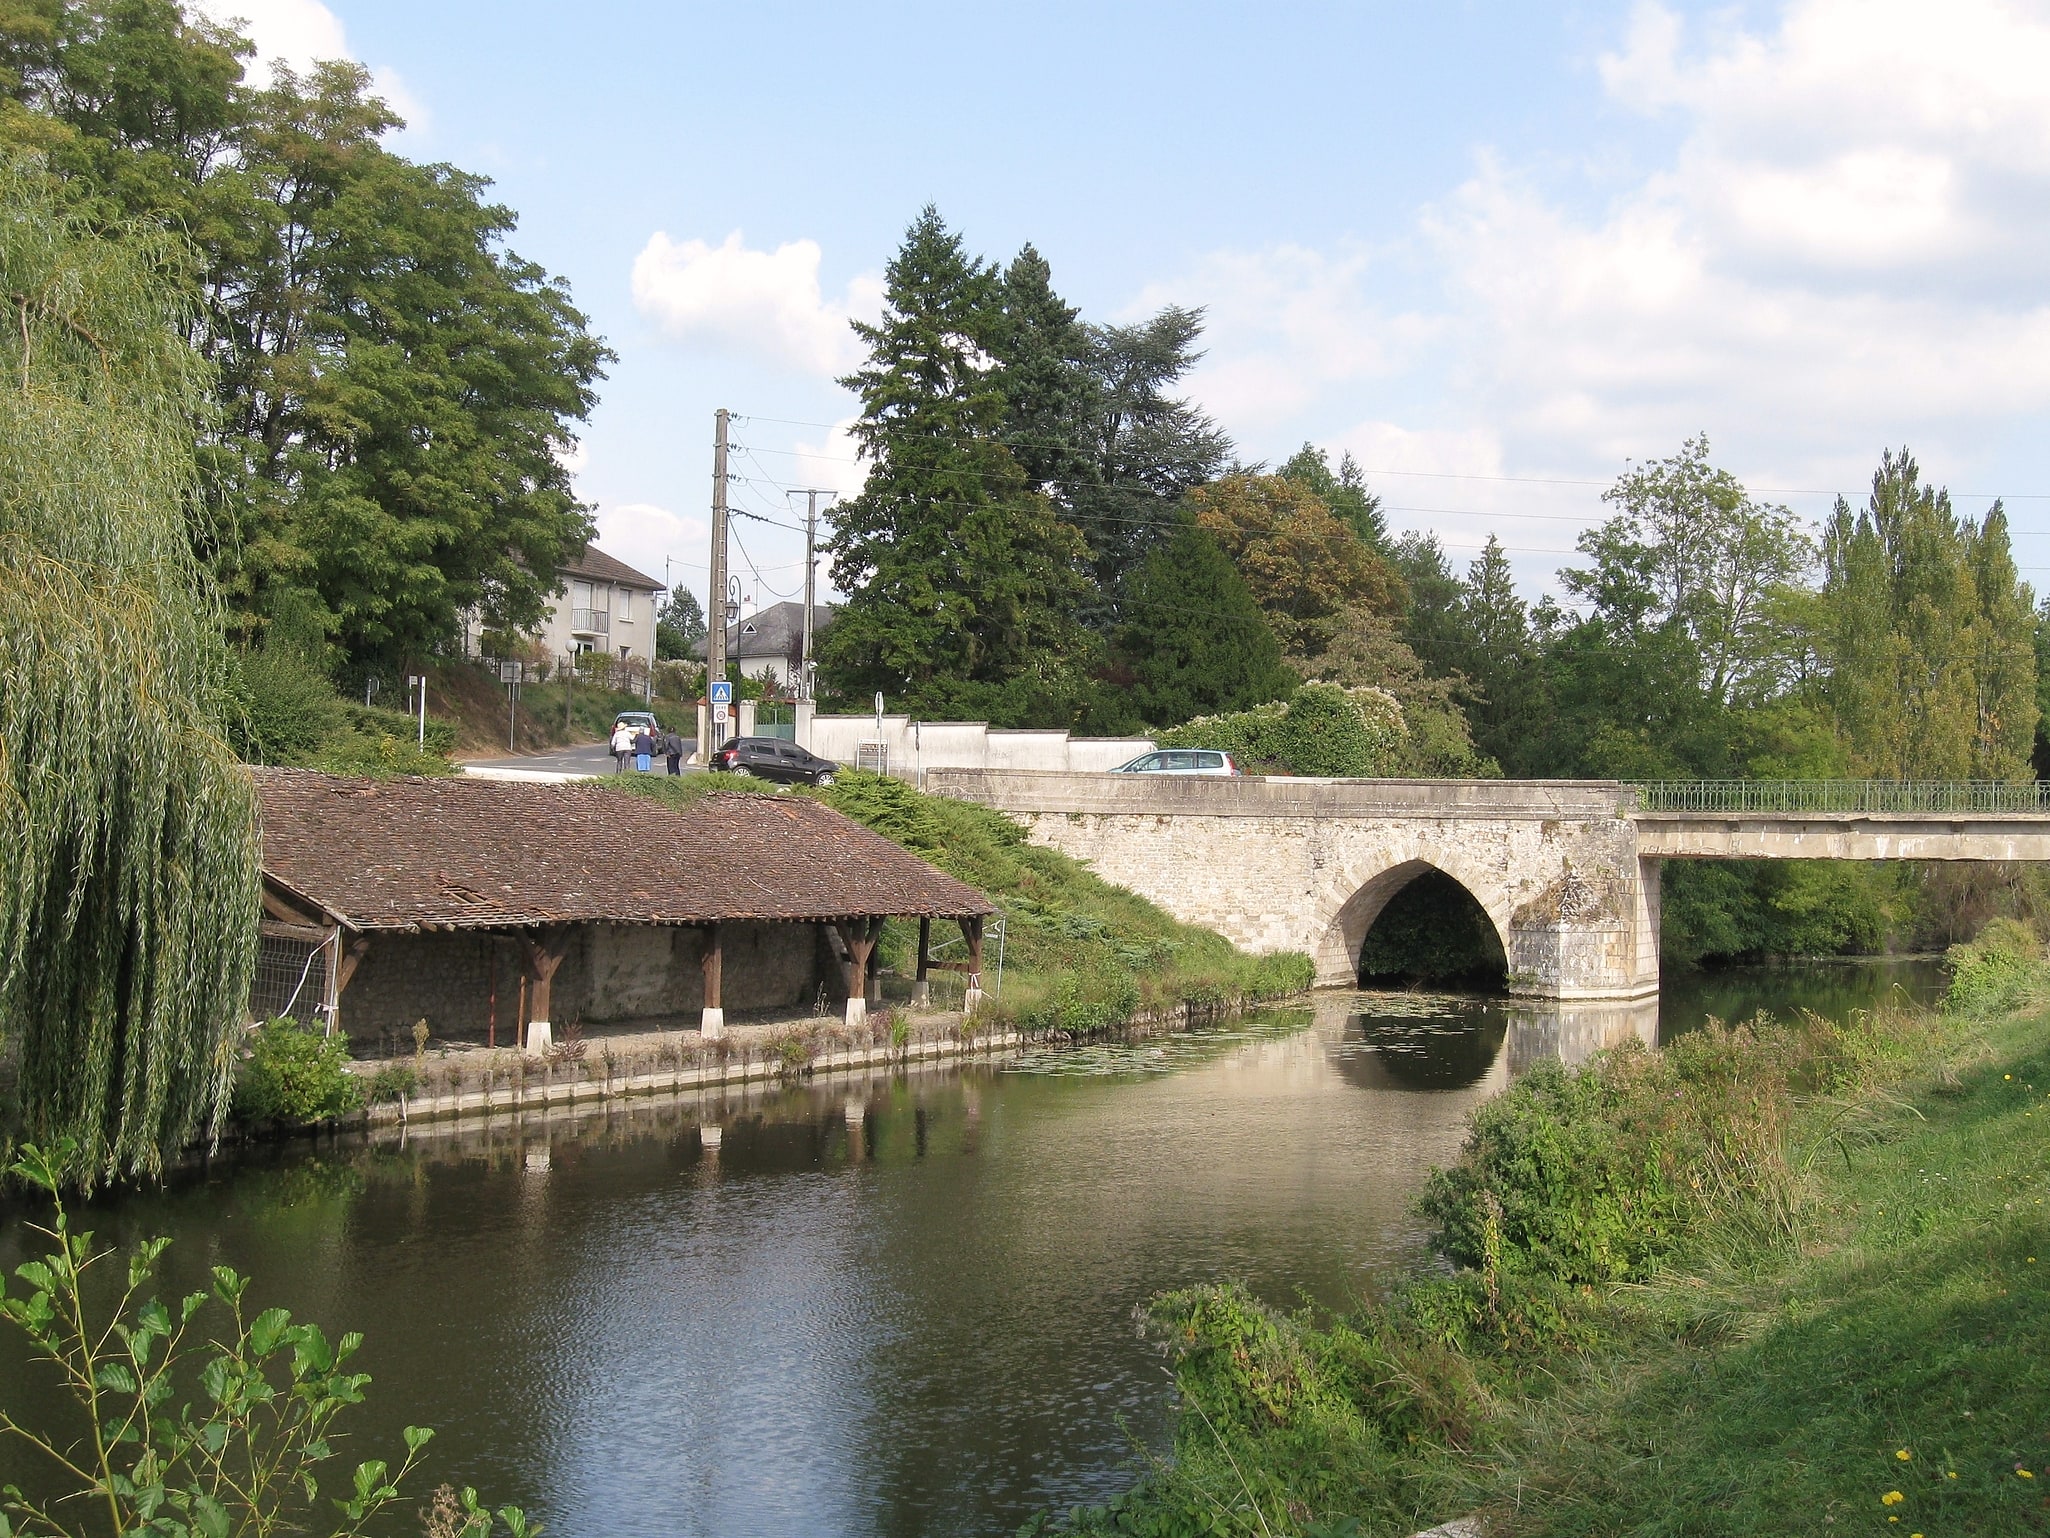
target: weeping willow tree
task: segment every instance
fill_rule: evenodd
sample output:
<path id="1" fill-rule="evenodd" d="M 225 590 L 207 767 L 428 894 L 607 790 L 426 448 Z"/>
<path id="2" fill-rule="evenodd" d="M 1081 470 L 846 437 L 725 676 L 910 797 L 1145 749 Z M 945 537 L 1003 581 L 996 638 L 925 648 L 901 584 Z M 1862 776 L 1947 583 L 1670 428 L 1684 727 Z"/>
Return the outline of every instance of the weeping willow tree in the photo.
<path id="1" fill-rule="evenodd" d="M 204 368 L 184 339 L 187 260 L 179 242 L 156 231 L 96 232 L 68 210 L 34 166 L 0 162 L 0 739 L 0 1041 L 16 1056 L 19 1131 L 44 1146 L 68 1138 L 79 1184 L 158 1171 L 167 1151 L 224 1115 L 232 1075 L 233 1032 L 247 996 L 258 910 L 259 855 L 252 788 L 221 736 L 225 656 L 217 602 L 191 551 L 187 522 L 195 488 L 194 426 L 207 398 Z"/>

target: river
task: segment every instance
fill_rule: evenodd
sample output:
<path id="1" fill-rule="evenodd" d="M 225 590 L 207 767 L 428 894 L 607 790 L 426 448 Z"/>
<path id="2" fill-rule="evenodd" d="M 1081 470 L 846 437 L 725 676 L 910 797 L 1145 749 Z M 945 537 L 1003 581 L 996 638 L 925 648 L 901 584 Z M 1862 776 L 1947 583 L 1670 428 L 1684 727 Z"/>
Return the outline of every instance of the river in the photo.
<path id="1" fill-rule="evenodd" d="M 1272 1301 L 1343 1305 L 1425 1258 L 1409 1202 L 1426 1170 L 1456 1152 L 1467 1112 L 1533 1062 L 1773 1007 L 1838 1012 L 1938 986 L 1927 963 L 1787 967 L 1675 976 L 1658 1005 L 1575 1010 L 1473 999 L 1326 992 L 1303 1008 L 1187 1035 L 916 1074 L 619 1106 L 546 1120 L 413 1131 L 401 1142 L 304 1142 L 220 1163 L 157 1192 L 102 1199 L 86 1216 L 105 1242 L 169 1233 L 167 1294 L 203 1285 L 207 1266 L 226 1262 L 255 1276 L 254 1300 L 369 1337 L 359 1360 L 376 1381 L 343 1452 L 352 1459 L 395 1450 L 406 1421 L 438 1427 L 428 1472 L 523 1505 L 561 1538 L 752 1534 L 1006 1534 L 1034 1510 L 1114 1494 L 1167 1439 L 1172 1399 L 1163 1359 L 1136 1331 L 1133 1310 L 1162 1288 L 1235 1276 Z M 10 1407 L 46 1390 L 5 1343 L 0 1392 Z M 18 1205 L 0 1236 L 0 1263 L 10 1272 L 25 1251 Z"/>

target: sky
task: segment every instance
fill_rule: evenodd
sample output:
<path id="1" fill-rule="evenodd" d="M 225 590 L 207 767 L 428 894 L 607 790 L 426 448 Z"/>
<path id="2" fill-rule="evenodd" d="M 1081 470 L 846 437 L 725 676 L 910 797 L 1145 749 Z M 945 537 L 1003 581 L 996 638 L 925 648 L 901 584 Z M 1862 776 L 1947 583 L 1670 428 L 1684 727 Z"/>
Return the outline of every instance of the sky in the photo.
<path id="1" fill-rule="evenodd" d="M 841 431 L 855 403 L 834 381 L 859 355 L 846 321 L 877 312 L 884 268 L 910 220 L 930 201 L 978 254 L 1005 260 L 1030 240 L 1086 320 L 1128 322 L 1172 302 L 1206 309 L 1205 355 L 1186 388 L 1232 437 L 1243 462 L 1276 464 L 1306 441 L 1356 456 L 1396 528 L 1434 530 L 1460 567 L 1496 532 L 1528 597 L 1547 591 L 1628 463 L 1670 455 L 1697 431 L 1757 496 L 1819 520 L 1839 493 L 1862 502 L 1882 447 L 1905 445 L 1974 517 L 2004 496 L 2026 579 L 2050 590 L 2050 85 L 2050 1 L 1795 0 L 1783 5 L 1379 3 L 673 4 L 515 0 L 206 0 L 216 14 L 244 17 L 265 58 L 355 57 L 409 122 L 394 148 L 489 176 L 520 222 L 511 246 L 561 276 L 618 356 L 573 461 L 607 551 L 705 594 L 714 410 L 733 411 L 736 568 L 750 610 L 802 591 L 801 487 L 850 493 L 862 474 Z"/>

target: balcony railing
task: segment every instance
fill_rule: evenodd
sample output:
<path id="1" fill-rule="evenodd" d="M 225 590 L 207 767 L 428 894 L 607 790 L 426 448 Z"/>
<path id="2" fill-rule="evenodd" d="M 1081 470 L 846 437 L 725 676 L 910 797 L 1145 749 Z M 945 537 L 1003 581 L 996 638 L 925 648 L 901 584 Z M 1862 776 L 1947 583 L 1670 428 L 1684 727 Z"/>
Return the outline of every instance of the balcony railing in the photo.
<path id="1" fill-rule="evenodd" d="M 606 609 L 572 608 L 571 613 L 571 631 L 575 634 L 598 635 L 609 634 L 610 624 L 610 611 Z"/>
<path id="2" fill-rule="evenodd" d="M 1929 781 L 1915 782 L 1845 780 L 1841 781 L 1661 781 L 1625 786 L 1625 809 L 1648 812 L 1875 813 L 2018 813 L 2050 810 L 2050 782 Z"/>

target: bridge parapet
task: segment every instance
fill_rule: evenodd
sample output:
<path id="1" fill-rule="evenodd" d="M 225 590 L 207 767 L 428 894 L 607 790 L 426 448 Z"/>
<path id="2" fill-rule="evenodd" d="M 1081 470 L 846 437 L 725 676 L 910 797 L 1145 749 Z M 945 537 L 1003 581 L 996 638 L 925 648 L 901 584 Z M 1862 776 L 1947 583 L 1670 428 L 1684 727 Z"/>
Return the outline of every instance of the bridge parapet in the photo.
<path id="1" fill-rule="evenodd" d="M 1624 786 L 1624 808 L 1632 812 L 1829 813 L 1949 814 L 1958 813 L 2050 813 L 2050 782 L 1821 780 L 1812 781 L 1708 780 L 1646 782 Z"/>
<path id="2" fill-rule="evenodd" d="M 1613 781 L 1326 779 L 1283 777 L 1215 777 L 1141 774 L 1085 774 L 967 769 L 933 769 L 924 777 L 927 792 L 1018 814 L 1146 815 L 1283 818 L 1448 817 L 1590 820 L 1613 819 L 1623 814 L 1623 785 Z"/>

